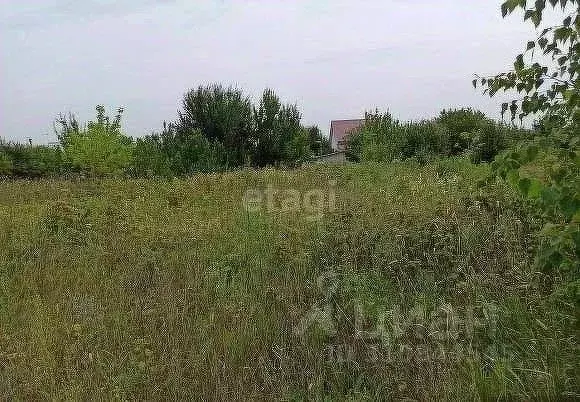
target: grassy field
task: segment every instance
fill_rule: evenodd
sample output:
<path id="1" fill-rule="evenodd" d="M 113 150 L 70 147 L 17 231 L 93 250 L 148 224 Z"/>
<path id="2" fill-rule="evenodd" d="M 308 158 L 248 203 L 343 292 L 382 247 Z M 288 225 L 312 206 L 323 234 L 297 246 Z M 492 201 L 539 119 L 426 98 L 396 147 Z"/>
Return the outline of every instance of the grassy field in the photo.
<path id="1" fill-rule="evenodd" d="M 501 184 L 482 192 L 474 183 L 488 171 L 461 161 L 444 161 L 421 167 L 412 163 L 383 165 L 312 166 L 296 171 L 263 170 L 204 175 L 175 180 L 0 181 L 0 399 L 73 399 L 336 400 L 444 399 L 449 400 L 572 400 L 580 395 L 577 310 L 549 298 L 532 265 L 537 223 L 517 198 Z"/>

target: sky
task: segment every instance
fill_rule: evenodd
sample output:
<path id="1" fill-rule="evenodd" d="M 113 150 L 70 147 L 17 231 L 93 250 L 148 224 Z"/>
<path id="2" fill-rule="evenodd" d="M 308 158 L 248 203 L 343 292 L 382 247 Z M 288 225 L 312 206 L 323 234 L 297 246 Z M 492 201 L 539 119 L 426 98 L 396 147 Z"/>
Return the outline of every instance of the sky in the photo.
<path id="1" fill-rule="evenodd" d="M 317 124 L 327 133 L 331 119 L 363 118 L 366 110 L 389 110 L 400 119 L 418 119 L 434 117 L 442 108 L 475 107 L 498 119 L 502 97 L 489 99 L 471 85 L 474 74 L 486 75 L 510 69 L 515 57 L 535 34 L 532 25 L 522 23 L 519 16 L 501 19 L 500 0 L 182 0 L 41 0 L 1 0 L 0 8 L 0 138 L 24 142 L 29 137 L 37 144 L 55 141 L 52 123 L 59 113 L 73 112 L 83 121 L 94 118 L 96 104 L 103 104 L 113 113 L 117 107 L 124 106 L 124 131 L 135 138 L 161 129 L 163 120 L 175 120 L 184 93 L 189 89 L 216 82 L 236 86 L 256 100 L 265 88 L 273 88 L 284 102 L 297 104 L 302 112 L 304 124 Z"/>

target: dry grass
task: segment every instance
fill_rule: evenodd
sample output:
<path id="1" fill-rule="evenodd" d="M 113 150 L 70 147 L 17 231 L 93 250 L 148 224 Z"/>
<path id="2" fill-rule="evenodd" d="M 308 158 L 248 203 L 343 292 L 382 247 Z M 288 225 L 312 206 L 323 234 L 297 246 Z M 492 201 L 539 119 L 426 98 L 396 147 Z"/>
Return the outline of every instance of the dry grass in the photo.
<path id="1" fill-rule="evenodd" d="M 536 283 L 531 261 L 536 224 L 512 195 L 501 185 L 482 194 L 473 185 L 485 172 L 485 168 L 451 161 L 421 167 L 409 164 L 308 167 L 297 171 L 243 171 L 177 180 L 21 181 L 0 183 L 0 399 L 197 399 L 210 400 L 303 399 L 374 400 L 407 398 L 425 400 L 572 399 L 580 393 L 576 317 L 573 306 L 553 304 Z M 269 211 L 265 201 L 260 211 L 248 212 L 242 204 L 247 189 L 296 189 L 302 198 L 309 191 L 318 189 L 327 197 L 336 190 L 336 209 L 324 204 L 322 220 L 313 219 L 313 210 Z M 300 332 L 310 316 L 313 325 Z M 328 181 L 337 181 L 334 191 Z"/>

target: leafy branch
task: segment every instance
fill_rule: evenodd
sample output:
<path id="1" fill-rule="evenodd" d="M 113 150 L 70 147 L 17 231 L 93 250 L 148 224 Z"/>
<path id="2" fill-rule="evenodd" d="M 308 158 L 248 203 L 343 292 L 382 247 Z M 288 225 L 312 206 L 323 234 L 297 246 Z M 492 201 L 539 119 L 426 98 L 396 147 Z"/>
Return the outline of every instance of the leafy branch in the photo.
<path id="1" fill-rule="evenodd" d="M 524 13 L 523 21 L 531 21 L 537 29 L 540 25 L 547 7 L 561 8 L 563 15 L 562 24 L 545 28 L 536 39 L 527 43 L 525 51 L 517 56 L 513 65 L 513 70 L 490 77 L 477 76 L 473 81 L 474 87 L 483 87 L 483 93 L 492 97 L 499 92 L 516 91 L 524 97 L 502 104 L 502 118 L 509 109 L 512 121 L 519 117 L 520 121 L 527 116 L 540 114 L 541 118 L 539 125 L 543 135 L 532 141 L 524 142 L 514 149 L 498 156 L 492 165 L 493 175 L 506 180 L 521 192 L 537 209 L 546 223 L 540 234 L 541 242 L 536 261 L 550 283 L 559 283 L 555 294 L 565 294 L 580 305 L 580 46 L 580 0 L 536 0 L 530 8 L 527 0 L 507 0 L 500 7 L 504 18 L 520 8 Z M 543 162 L 544 178 L 532 177 L 521 169 L 525 166 L 537 162 L 540 155 L 553 155 Z M 533 61 L 538 49 L 551 60 L 551 64 L 545 65 Z M 526 62 L 526 54 L 531 56 L 531 62 Z"/>

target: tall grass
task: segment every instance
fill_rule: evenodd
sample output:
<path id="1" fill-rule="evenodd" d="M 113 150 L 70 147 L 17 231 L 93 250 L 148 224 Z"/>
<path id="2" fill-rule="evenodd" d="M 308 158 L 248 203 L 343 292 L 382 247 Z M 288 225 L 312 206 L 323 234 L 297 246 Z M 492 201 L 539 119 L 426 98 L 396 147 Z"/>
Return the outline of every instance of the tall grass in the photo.
<path id="1" fill-rule="evenodd" d="M 499 184 L 486 194 L 478 191 L 472 183 L 487 174 L 487 167 L 451 160 L 420 166 L 414 163 L 372 164 L 335 167 L 312 166 L 296 171 L 265 170 L 199 175 L 187 179 L 151 180 L 14 181 L 0 184 L 0 399 L 210 399 L 233 400 L 278 399 L 286 400 L 331 399 L 378 400 L 391 399 L 558 400 L 577 397 L 580 393 L 576 317 L 573 306 L 552 303 L 543 291 L 531 265 L 537 223 L 511 192 Z M 297 191 L 301 198 L 316 188 L 330 200 L 330 191 L 336 191 L 336 205 L 324 204 L 322 219 L 312 219 L 312 212 L 302 207 L 282 208 L 283 199 L 276 199 L 276 207 L 248 211 L 242 204 L 248 190 L 267 191 L 268 187 Z"/>

